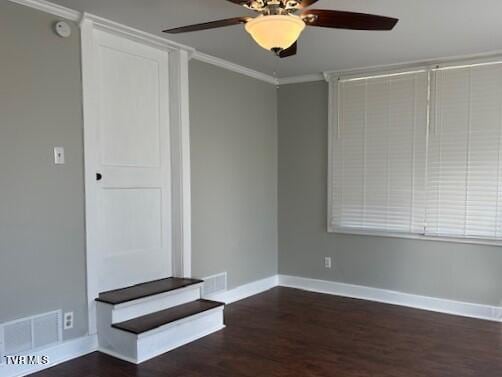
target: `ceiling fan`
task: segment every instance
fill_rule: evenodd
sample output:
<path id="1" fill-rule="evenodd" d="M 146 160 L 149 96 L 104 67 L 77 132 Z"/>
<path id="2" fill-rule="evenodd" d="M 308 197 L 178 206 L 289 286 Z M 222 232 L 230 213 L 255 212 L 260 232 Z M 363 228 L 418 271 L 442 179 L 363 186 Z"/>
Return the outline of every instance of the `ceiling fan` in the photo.
<path id="1" fill-rule="evenodd" d="M 368 14 L 343 11 L 313 9 L 309 10 L 305 9 L 319 0 L 225 0 L 260 13 L 258 17 L 237 17 L 165 30 L 164 32 L 173 34 L 211 29 L 240 24 L 245 24 L 245 29 L 260 46 L 272 52 L 282 59 L 297 54 L 297 41 L 306 26 L 328 27 L 329 28 L 359 30 L 392 30 L 397 23 L 399 19 Z"/>

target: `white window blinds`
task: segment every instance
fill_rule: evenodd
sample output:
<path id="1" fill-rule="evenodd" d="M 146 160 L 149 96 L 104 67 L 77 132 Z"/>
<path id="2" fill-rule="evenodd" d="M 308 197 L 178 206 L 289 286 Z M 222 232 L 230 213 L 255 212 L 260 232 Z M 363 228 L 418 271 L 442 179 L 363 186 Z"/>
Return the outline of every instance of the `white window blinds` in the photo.
<path id="1" fill-rule="evenodd" d="M 498 239 L 502 239 L 502 159 L 502 64 L 489 65 L 441 70 L 434 73 L 434 105 L 429 149 L 427 211 L 427 220 L 426 233 L 430 235 Z"/>
<path id="2" fill-rule="evenodd" d="M 413 73 L 363 79 L 339 81 L 337 95 L 333 95 L 333 106 L 338 107 L 336 128 L 332 133 L 331 190 L 331 228 L 338 230 L 367 230 L 387 232 L 424 233 L 425 211 L 426 146 L 427 138 L 428 72 Z"/>
<path id="3" fill-rule="evenodd" d="M 347 80 L 331 81 L 332 109 L 336 109 L 331 121 L 330 192 L 330 230 L 343 232 L 421 234 L 430 236 L 498 240 L 502 240 L 502 62 L 467 66 L 442 68 L 427 72 L 416 72 Z"/>

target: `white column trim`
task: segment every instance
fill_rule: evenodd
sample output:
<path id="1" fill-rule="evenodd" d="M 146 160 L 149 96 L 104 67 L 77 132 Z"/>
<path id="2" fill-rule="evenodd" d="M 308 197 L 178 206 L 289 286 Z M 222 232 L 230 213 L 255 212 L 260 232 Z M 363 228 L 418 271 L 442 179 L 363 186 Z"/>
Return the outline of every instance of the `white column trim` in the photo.
<path id="1" fill-rule="evenodd" d="M 98 249 L 98 241 L 95 236 L 98 234 L 97 225 L 89 220 L 97 218 L 96 212 L 97 208 L 97 194 L 94 183 L 97 163 L 95 151 L 90 147 L 94 144 L 95 134 L 91 131 L 92 127 L 87 127 L 84 125 L 96 124 L 98 120 L 98 115 L 99 109 L 97 96 L 94 95 L 96 82 L 93 78 L 96 76 L 95 71 L 95 44 L 93 36 L 94 25 L 92 21 L 84 18 L 81 23 L 81 55 L 82 75 L 83 119 L 85 185 L 86 257 L 86 282 L 87 286 L 88 318 L 89 334 L 96 334 L 97 330 L 96 325 L 96 306 L 95 299 L 99 293 L 98 284 L 99 261 L 97 253 L 90 251 Z"/>
<path id="2" fill-rule="evenodd" d="M 189 74 L 188 69 L 189 53 L 183 49 L 170 53 L 171 127 L 171 150 L 173 189 L 172 187 L 173 197 L 172 203 L 173 219 L 173 254 L 174 258 L 173 273 L 181 277 L 191 277 L 191 174 L 190 141 L 189 94 Z"/>

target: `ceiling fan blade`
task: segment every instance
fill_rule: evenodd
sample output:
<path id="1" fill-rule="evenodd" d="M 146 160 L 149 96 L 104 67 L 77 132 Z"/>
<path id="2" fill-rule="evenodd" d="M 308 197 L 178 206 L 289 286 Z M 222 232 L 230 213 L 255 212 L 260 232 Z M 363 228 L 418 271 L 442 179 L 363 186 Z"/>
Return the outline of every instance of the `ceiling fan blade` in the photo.
<path id="1" fill-rule="evenodd" d="M 392 30 L 399 20 L 395 18 L 386 17 L 382 16 L 352 12 L 329 10 L 321 10 L 315 9 L 313 10 L 307 10 L 300 15 L 308 26 L 326 27 L 331 28 L 357 30 Z"/>
<path id="2" fill-rule="evenodd" d="M 317 2 L 319 1 L 317 0 L 298 0 L 298 5 L 299 9 L 303 9 L 308 7 L 312 5 Z"/>
<path id="3" fill-rule="evenodd" d="M 252 4 L 252 0 L 226 0 L 233 3 L 239 5 L 245 6 L 250 4 L 251 2 Z"/>
<path id="4" fill-rule="evenodd" d="M 293 45 L 286 49 L 281 51 L 278 55 L 280 58 L 284 58 L 296 55 L 297 53 L 297 43 L 296 41 Z"/>
<path id="5" fill-rule="evenodd" d="M 165 30 L 162 32 L 173 34 L 211 29 L 229 26 L 240 24 L 243 24 L 249 21 L 250 17 L 236 17 L 232 18 L 203 23 L 197 24 L 181 27 Z"/>

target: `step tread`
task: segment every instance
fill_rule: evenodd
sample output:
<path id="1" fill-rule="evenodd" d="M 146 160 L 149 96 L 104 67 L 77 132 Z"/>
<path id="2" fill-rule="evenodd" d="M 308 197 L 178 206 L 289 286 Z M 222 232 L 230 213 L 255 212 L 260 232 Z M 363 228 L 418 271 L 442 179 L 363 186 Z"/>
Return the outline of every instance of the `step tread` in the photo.
<path id="1" fill-rule="evenodd" d="M 161 279 L 139 284 L 133 286 L 110 291 L 100 293 L 96 301 L 114 305 L 122 304 L 131 301 L 167 292 L 197 284 L 204 282 L 202 280 L 186 278 L 180 278 L 168 277 L 170 278 Z"/>
<path id="2" fill-rule="evenodd" d="M 112 327 L 121 330 L 132 333 L 136 335 L 150 331 L 170 323 L 219 307 L 224 306 L 224 303 L 202 299 L 200 299 L 195 301 L 143 316 L 119 323 L 113 324 Z"/>

